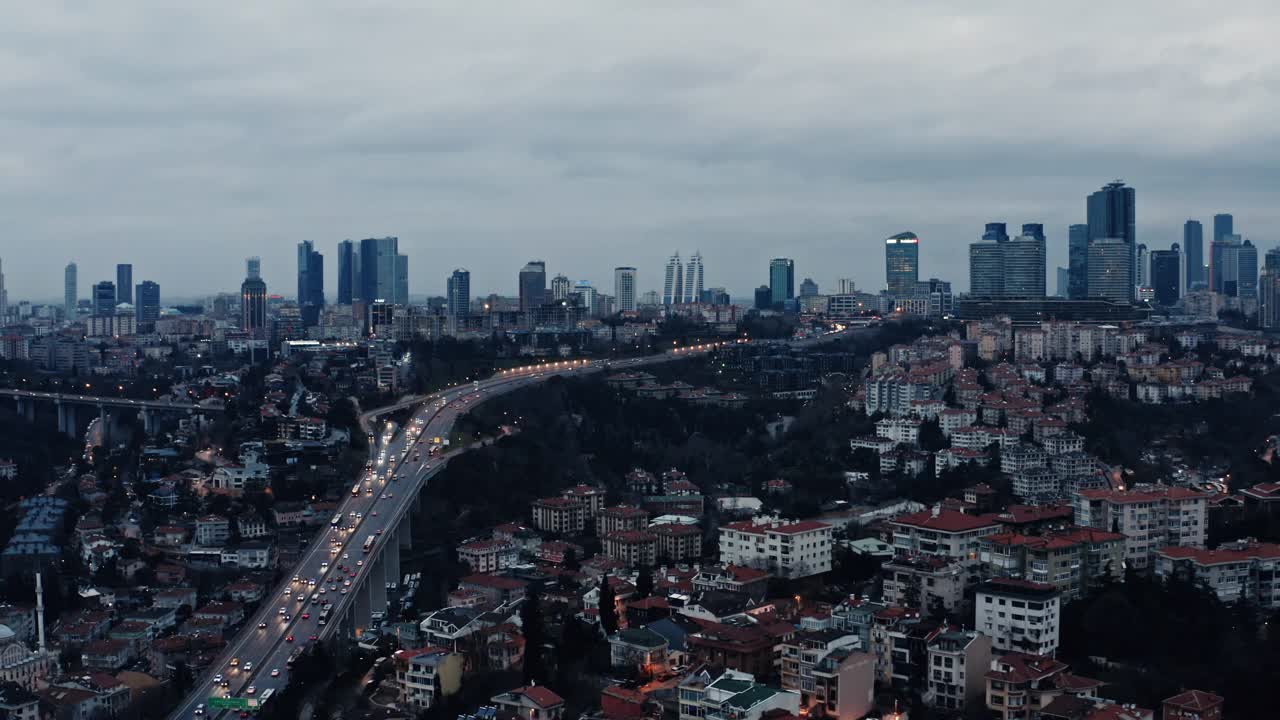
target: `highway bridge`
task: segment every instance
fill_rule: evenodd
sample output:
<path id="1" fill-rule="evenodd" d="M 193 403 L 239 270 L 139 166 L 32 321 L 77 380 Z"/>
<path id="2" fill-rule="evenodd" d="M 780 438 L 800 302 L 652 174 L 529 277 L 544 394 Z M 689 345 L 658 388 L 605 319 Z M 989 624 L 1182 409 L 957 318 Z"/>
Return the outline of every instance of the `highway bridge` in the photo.
<path id="1" fill-rule="evenodd" d="M 368 628 L 372 613 L 388 609 L 387 583 L 400 580 L 400 549 L 411 546 L 410 515 L 424 496 L 422 490 L 463 448 L 433 456 L 433 437 L 446 438 L 458 417 L 482 402 L 553 377 L 633 369 L 712 351 L 723 342 L 671 349 L 661 355 L 612 361 L 564 361 L 504 370 L 488 379 L 446 389 L 402 404 L 419 407 L 410 420 L 392 435 L 375 428 L 376 449 L 371 468 L 355 482 L 329 527 L 319 533 L 279 586 L 269 591 L 261 606 L 171 715 L 172 720 L 193 718 L 199 712 L 211 716 L 233 711 L 204 708 L 211 698 L 236 698 L 244 700 L 282 691 L 289 681 L 289 658 L 309 643 L 358 637 Z M 841 332 L 792 343 L 801 347 L 833 339 Z M 384 414 L 390 408 L 381 408 L 372 414 Z"/>
<path id="2" fill-rule="evenodd" d="M 145 432 L 149 435 L 155 431 L 157 418 L 163 414 L 205 415 L 222 413 L 225 409 L 221 403 L 201 405 L 183 401 L 153 400 L 140 400 L 116 397 L 44 392 L 13 389 L 0 389 L 0 398 L 6 397 L 16 400 L 19 415 L 31 423 L 35 422 L 37 405 L 42 403 L 51 404 L 56 408 L 58 431 L 75 438 L 84 430 L 77 422 L 78 410 L 96 410 L 96 415 L 101 421 L 105 432 L 112 414 L 123 411 L 135 411 L 142 420 Z"/>

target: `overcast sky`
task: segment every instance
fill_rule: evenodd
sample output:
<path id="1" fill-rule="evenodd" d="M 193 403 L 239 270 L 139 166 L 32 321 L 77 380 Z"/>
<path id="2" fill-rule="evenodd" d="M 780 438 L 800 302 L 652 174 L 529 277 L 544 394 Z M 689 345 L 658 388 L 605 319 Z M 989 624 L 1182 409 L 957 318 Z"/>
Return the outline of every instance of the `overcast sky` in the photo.
<path id="1" fill-rule="evenodd" d="M 611 293 L 614 265 L 637 265 L 641 290 L 658 289 L 666 256 L 702 250 L 708 286 L 724 285 L 739 297 L 765 281 L 770 257 L 795 257 L 797 281 L 810 275 L 825 289 L 847 275 L 868 291 L 884 287 L 883 237 L 907 229 L 921 235 L 922 272 L 967 288 L 967 247 L 987 221 L 1044 222 L 1049 240 L 1049 288 L 1065 255 L 1067 224 L 1083 221 L 1086 194 L 1116 177 L 1137 188 L 1138 240 L 1157 249 L 1179 240 L 1183 220 L 1233 211 L 1238 230 L 1266 250 L 1280 240 L 1280 8 L 1272 2 L 1188 3 L 1154 0 L 1103 3 L 587 0 L 420 3 L 271 0 L 161 8 L 138 2 L 6 2 L 0 31 L 0 251 L 11 299 L 60 297 L 64 263 L 79 263 L 81 298 L 92 281 L 113 278 L 115 262 L 133 262 L 135 280 L 156 279 L 166 301 L 239 287 L 245 255 L 260 255 L 270 290 L 294 294 L 297 241 L 312 239 L 325 254 L 327 296 L 334 297 L 337 241 L 396 234 L 410 259 L 410 293 L 442 293 L 450 269 L 468 267 L 475 293 L 515 293 L 516 273 L 528 258 Z"/>

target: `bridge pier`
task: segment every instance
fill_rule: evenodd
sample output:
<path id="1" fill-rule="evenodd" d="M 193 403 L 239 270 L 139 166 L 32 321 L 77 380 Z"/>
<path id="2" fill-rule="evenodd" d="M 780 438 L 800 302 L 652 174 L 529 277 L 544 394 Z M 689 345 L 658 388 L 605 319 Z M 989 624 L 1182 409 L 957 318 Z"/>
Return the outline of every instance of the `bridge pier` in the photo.
<path id="1" fill-rule="evenodd" d="M 144 431 L 144 434 L 149 437 L 153 436 L 156 431 L 157 419 L 152 411 L 144 409 L 139 412 L 141 413 Z"/>
<path id="2" fill-rule="evenodd" d="M 370 585 L 372 578 L 368 575 L 356 590 L 356 595 L 353 605 L 353 635 L 357 638 L 368 628 L 371 623 L 372 602 Z"/>
<path id="3" fill-rule="evenodd" d="M 35 404 L 34 400 L 19 397 L 16 401 L 17 403 L 17 412 L 27 423 L 35 423 Z"/>
<path id="4" fill-rule="evenodd" d="M 55 402 L 57 413 L 58 431 L 75 440 L 77 433 L 76 420 L 76 413 L 74 405 L 59 400 Z"/>
<path id="5" fill-rule="evenodd" d="M 98 404 L 99 418 L 99 426 L 102 438 L 102 447 L 110 447 L 110 414 L 107 409 L 105 404 Z"/>
<path id="6" fill-rule="evenodd" d="M 370 600 L 371 612 L 386 612 L 388 608 L 387 579 L 387 563 L 385 557 L 389 552 L 397 552 L 399 548 L 388 548 L 384 547 L 372 564 L 367 582 L 372 584 L 370 591 L 371 596 Z"/>
<path id="7" fill-rule="evenodd" d="M 399 526 L 395 533 L 395 538 L 399 548 L 410 548 L 412 545 L 412 538 L 410 516 L 406 513 L 404 517 L 400 520 Z"/>
<path id="8" fill-rule="evenodd" d="M 402 578 L 400 568 L 400 546 L 398 540 L 399 532 L 397 529 L 391 541 L 385 545 L 382 551 L 386 561 L 385 570 L 386 582 L 393 582 L 397 583 L 397 592 Z"/>

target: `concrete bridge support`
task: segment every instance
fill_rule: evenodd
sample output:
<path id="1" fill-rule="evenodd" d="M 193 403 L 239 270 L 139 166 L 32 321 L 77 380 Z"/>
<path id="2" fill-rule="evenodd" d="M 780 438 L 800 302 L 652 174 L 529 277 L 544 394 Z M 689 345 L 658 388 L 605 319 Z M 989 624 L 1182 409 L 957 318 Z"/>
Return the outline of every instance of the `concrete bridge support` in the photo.
<path id="1" fill-rule="evenodd" d="M 388 608 L 388 595 L 386 585 L 388 581 L 386 555 L 398 552 L 398 548 L 384 547 L 372 564 L 366 584 L 370 585 L 370 600 L 371 612 L 386 612 Z"/>
<path id="2" fill-rule="evenodd" d="M 110 447 L 110 434 L 111 414 L 103 403 L 98 405 L 99 419 L 99 427 L 102 439 L 102 447 Z"/>
<path id="3" fill-rule="evenodd" d="M 28 423 L 35 423 L 35 401 L 33 400 L 19 397 L 17 400 L 17 413 Z"/>
<path id="4" fill-rule="evenodd" d="M 55 403 L 57 414 L 58 431 L 73 439 L 77 438 L 76 412 L 73 404 L 56 401 Z"/>
<path id="5" fill-rule="evenodd" d="M 144 434 L 148 437 L 153 436 L 157 430 L 158 420 L 157 413 L 145 409 L 140 411 L 141 418 L 144 430 Z"/>

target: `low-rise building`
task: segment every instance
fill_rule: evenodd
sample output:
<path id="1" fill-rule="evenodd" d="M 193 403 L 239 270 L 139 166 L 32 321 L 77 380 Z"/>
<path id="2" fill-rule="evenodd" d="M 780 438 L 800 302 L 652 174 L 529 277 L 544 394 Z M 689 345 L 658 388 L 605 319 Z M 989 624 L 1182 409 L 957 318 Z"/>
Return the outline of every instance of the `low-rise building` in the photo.
<path id="1" fill-rule="evenodd" d="M 642 677 L 649 678 L 666 671 L 668 666 L 668 642 L 665 637 L 651 630 L 641 627 L 624 629 L 609 637 L 611 664 L 613 668 L 637 672 Z"/>
<path id="2" fill-rule="evenodd" d="M 1213 693 L 1192 689 L 1181 693 L 1163 701 L 1162 706 L 1162 720 L 1221 720 L 1224 701 L 1223 697 Z"/>
<path id="3" fill-rule="evenodd" d="M 935 555 L 955 559 L 978 559 L 981 538 L 1001 531 L 1001 524 L 989 515 L 971 515 L 953 510 L 942 509 L 938 504 L 930 510 L 906 514 L 891 520 L 889 524 L 892 530 L 895 553 L 904 556 L 919 555 Z"/>
<path id="4" fill-rule="evenodd" d="M 396 653 L 393 658 L 400 690 L 399 699 L 402 707 L 410 708 L 417 712 L 423 712 L 435 706 L 441 699 L 457 692 L 461 686 L 464 664 L 462 655 L 438 647 L 427 647 L 413 650 L 403 650 Z"/>
<path id="5" fill-rule="evenodd" d="M 493 572 L 507 568 L 517 564 L 519 557 L 518 549 L 511 543 L 501 540 L 480 540 L 462 544 L 457 547 L 458 560 L 468 565 L 473 572 L 482 573 Z"/>
<path id="6" fill-rule="evenodd" d="M 1177 546 L 1161 548 L 1154 552 L 1153 570 L 1157 577 L 1184 579 L 1208 587 L 1224 602 L 1229 603 L 1243 600 L 1270 609 L 1280 608 L 1280 545 L 1246 539 L 1222 544 L 1213 550 Z"/>
<path id="7" fill-rule="evenodd" d="M 522 720 L 561 720 L 564 714 L 565 700 L 545 686 L 525 686 L 494 696 L 490 700 L 500 711 Z"/>
<path id="8" fill-rule="evenodd" d="M 950 630 L 937 636 L 928 647 L 927 688 L 923 696 L 924 702 L 932 707 L 948 711 L 963 712 L 974 707 L 982 707 L 985 700 L 985 674 L 990 666 L 992 654 L 992 643 L 989 637 L 979 632 L 971 631 Z"/>
<path id="9" fill-rule="evenodd" d="M 748 521 L 732 523 L 721 526 L 719 540 L 720 560 L 724 563 L 763 569 L 780 577 L 795 579 L 828 572 L 831 568 L 833 526 L 820 521 L 786 521 L 758 518 Z"/>
<path id="10" fill-rule="evenodd" d="M 1208 494 L 1182 487 L 1140 485 L 1127 490 L 1085 489 L 1076 492 L 1073 499 L 1075 522 L 1080 525 L 1120 533 L 1125 536 L 1125 562 L 1128 567 L 1141 570 L 1148 568 L 1157 549 L 1167 546 L 1204 547 L 1207 528 L 1207 504 Z"/>
<path id="11" fill-rule="evenodd" d="M 1071 674 L 1066 664 L 1047 656 L 1040 656 L 1017 652 L 1011 652 L 992 658 L 990 670 L 985 675 L 987 708 L 995 720 L 1031 720 L 1038 717 L 1040 710 L 1056 699 L 1065 696 L 1096 698 L 1101 682 Z"/>
<path id="12" fill-rule="evenodd" d="M 714 678 L 704 669 L 690 675 L 680 682 L 678 689 L 679 706 L 678 711 L 678 720 L 760 720 L 767 713 L 777 710 L 796 718 L 800 711 L 800 697 L 798 693 L 768 686 L 755 682 L 754 674 L 727 670 Z"/>

